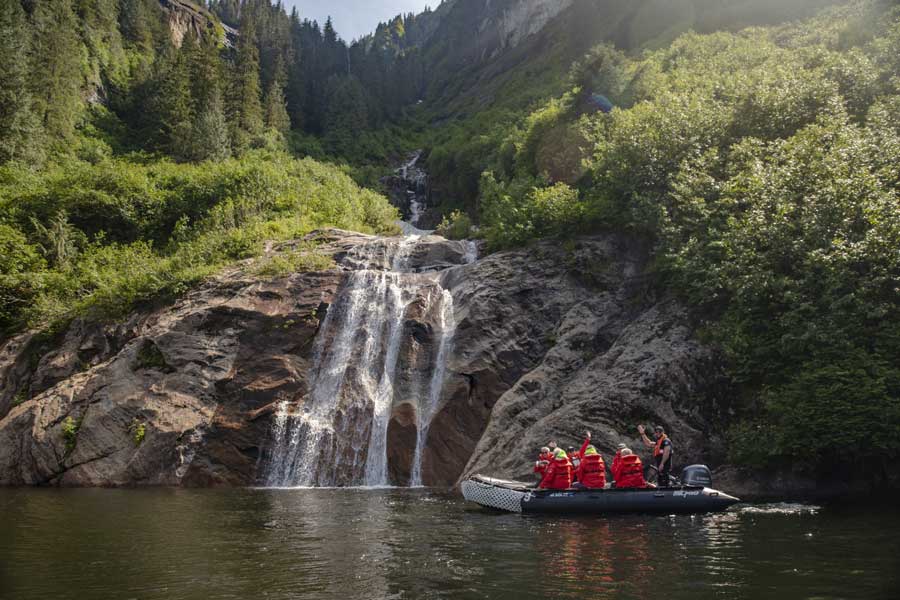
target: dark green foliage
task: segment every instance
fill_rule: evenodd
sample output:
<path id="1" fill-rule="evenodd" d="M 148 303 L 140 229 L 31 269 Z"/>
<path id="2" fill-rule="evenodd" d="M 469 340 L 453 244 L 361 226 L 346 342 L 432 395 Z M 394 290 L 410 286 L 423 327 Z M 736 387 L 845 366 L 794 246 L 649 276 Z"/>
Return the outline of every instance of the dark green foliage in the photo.
<path id="1" fill-rule="evenodd" d="M 267 127 L 276 131 L 281 134 L 285 134 L 290 130 L 291 124 L 290 118 L 287 111 L 285 96 L 280 82 L 276 78 L 270 85 L 265 98 L 265 123 Z"/>
<path id="2" fill-rule="evenodd" d="M 192 132 L 189 148 L 189 158 L 194 161 L 217 160 L 223 160 L 231 156 L 231 143 L 227 122 L 224 111 L 224 106 L 221 95 L 217 89 L 213 91 L 206 104 L 199 108 L 199 115 L 196 119 Z"/>
<path id="3" fill-rule="evenodd" d="M 259 71 L 259 51 L 257 47 L 255 24 L 249 13 L 242 21 L 242 32 L 237 53 L 229 96 L 229 115 L 233 125 L 232 139 L 235 149 L 242 149 L 249 146 L 253 138 L 263 133 L 264 123 L 264 116 L 261 101 L 261 93 Z"/>
<path id="4" fill-rule="evenodd" d="M 0 279 L 0 328 L 7 331 L 62 322 L 77 316 L 108 318 L 121 316 L 140 302 L 176 296 L 229 263 L 260 254 L 265 240 L 295 239 L 318 227 L 330 226 L 361 231 L 395 233 L 397 213 L 384 197 L 358 187 L 338 169 L 307 160 L 293 160 L 285 154 L 257 151 L 238 158 L 196 165 L 154 161 L 145 164 L 118 159 L 105 159 L 96 164 L 73 160 L 35 174 L 22 167 L 0 167 L 0 245 L 3 252 Z"/>
<path id="5" fill-rule="evenodd" d="M 462 240 L 471 238 L 473 233 L 473 225 L 471 219 L 466 213 L 456 210 L 443 218 L 436 231 L 440 235 L 452 240 Z"/>
<path id="6" fill-rule="evenodd" d="M 55 145 L 72 141 L 76 125 L 83 109 L 81 94 L 84 77 L 82 67 L 87 53 L 78 35 L 79 25 L 72 8 L 71 0 L 46 0 L 37 3 L 32 18 L 34 30 L 34 57 L 31 81 L 36 114 L 47 138 Z"/>
<path id="7" fill-rule="evenodd" d="M 37 291 L 36 287 L 28 274 L 42 271 L 46 265 L 40 254 L 39 249 L 29 243 L 23 233 L 8 225 L 0 223 L 0 332 L 6 331 L 16 323 L 17 315 L 27 308 Z"/>
<path id="8" fill-rule="evenodd" d="M 328 84 L 327 106 L 324 125 L 325 132 L 324 141 L 327 149 L 334 154 L 343 155 L 350 154 L 354 145 L 358 143 L 360 134 L 368 128 L 368 115 L 364 89 L 354 77 L 342 77 L 334 76 Z"/>
<path id="9" fill-rule="evenodd" d="M 153 342 L 148 340 L 142 345 L 137 354 L 134 367 L 136 370 L 141 369 L 152 369 L 162 371 L 169 371 L 170 367 L 166 361 L 165 357 L 159 349 Z"/>
<path id="10" fill-rule="evenodd" d="M 49 264 L 62 271 L 67 271 L 72 267 L 80 251 L 86 244 L 85 235 L 71 224 L 65 210 L 60 210 L 48 219 L 46 224 L 32 217 L 31 224 L 38 247 Z"/>
<path id="11" fill-rule="evenodd" d="M 36 149 L 34 140 L 37 128 L 37 120 L 33 110 L 32 96 L 29 87 L 29 49 L 31 37 L 31 31 L 27 24 L 26 15 L 19 2 L 15 1 L 0 2 L 0 164 L 13 159 L 26 160 L 33 157 Z"/>
<path id="12" fill-rule="evenodd" d="M 187 53 L 169 44 L 165 49 L 159 62 L 152 86 L 156 92 L 150 98 L 144 117 L 149 122 L 152 141 L 158 148 L 179 157 L 189 140 L 194 114 L 194 104 L 191 94 L 191 73 L 188 67 Z"/>
<path id="13" fill-rule="evenodd" d="M 890 461 L 900 456 L 900 305 L 898 299 L 900 231 L 900 91 L 894 59 L 900 37 L 900 13 L 877 3 L 858 3 L 793 27 L 707 35 L 685 34 L 665 49 L 616 64 L 615 76 L 609 76 L 606 50 L 594 54 L 574 71 L 574 84 L 613 80 L 623 106 L 608 115 L 583 110 L 580 87 L 531 115 L 496 148 L 496 169 L 482 176 L 480 213 L 485 236 L 496 248 L 546 236 L 567 236 L 587 230 L 628 228 L 656 241 L 656 270 L 702 316 L 708 334 L 726 353 L 735 387 L 746 400 L 731 407 L 740 420 L 731 433 L 731 453 L 736 460 L 756 466 L 789 459 L 810 469 L 865 460 Z M 588 144 L 586 173 L 569 189 L 560 173 L 543 167 L 540 150 L 564 131 L 577 132 Z M 879 23 L 855 47 L 845 45 L 861 23 Z"/>

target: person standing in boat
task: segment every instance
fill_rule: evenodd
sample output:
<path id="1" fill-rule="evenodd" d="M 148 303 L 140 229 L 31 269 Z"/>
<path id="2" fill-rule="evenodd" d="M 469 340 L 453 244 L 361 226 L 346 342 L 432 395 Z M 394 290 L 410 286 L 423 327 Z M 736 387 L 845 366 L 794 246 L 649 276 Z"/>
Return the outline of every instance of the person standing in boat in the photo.
<path id="1" fill-rule="evenodd" d="M 658 487 L 670 487 L 670 478 L 673 448 L 672 442 L 667 436 L 662 426 L 657 424 L 654 428 L 654 432 L 655 442 L 650 440 L 643 425 L 639 425 L 638 430 L 645 445 L 649 448 L 653 448 L 653 456 L 658 473 L 658 479 L 657 483 Z"/>

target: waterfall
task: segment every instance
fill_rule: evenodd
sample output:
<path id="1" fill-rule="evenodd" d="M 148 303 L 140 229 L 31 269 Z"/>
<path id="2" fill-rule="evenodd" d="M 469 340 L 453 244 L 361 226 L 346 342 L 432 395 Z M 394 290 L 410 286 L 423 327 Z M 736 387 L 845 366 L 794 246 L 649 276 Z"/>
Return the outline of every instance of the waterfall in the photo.
<path id="1" fill-rule="evenodd" d="M 442 294 L 440 318 L 440 338 L 439 347 L 429 387 L 426 403 L 422 404 L 417 412 L 417 437 L 410 484 L 412 486 L 422 486 L 422 455 L 433 415 L 439 403 L 445 377 L 448 357 L 456 327 L 452 294 L 447 290 L 443 290 Z"/>
<path id="2" fill-rule="evenodd" d="M 417 228 L 421 217 L 426 212 L 427 194 L 427 173 L 417 166 L 423 151 L 418 149 L 410 158 L 408 162 L 403 164 L 396 172 L 400 179 L 406 183 L 406 192 L 409 209 L 409 225 L 413 228 Z"/>
<path id="3" fill-rule="evenodd" d="M 452 294 L 441 286 L 441 271 L 418 273 L 410 266 L 410 254 L 422 239 L 419 235 L 400 238 L 378 238 L 353 250 L 341 263 L 351 270 L 321 324 L 314 343 L 306 397 L 299 404 L 286 400 L 278 404 L 273 424 L 271 452 L 263 470 L 265 485 L 278 486 L 389 485 L 388 432 L 392 409 L 399 399 L 415 405 L 417 434 L 411 482 L 421 486 L 421 459 L 431 419 L 440 401 L 455 324 Z M 412 303 L 425 298 L 425 315 L 437 315 L 430 371 L 413 385 L 415 398 L 395 398 L 395 384 L 407 310 Z M 474 261 L 475 245 L 467 242 L 461 250 L 463 264 Z"/>

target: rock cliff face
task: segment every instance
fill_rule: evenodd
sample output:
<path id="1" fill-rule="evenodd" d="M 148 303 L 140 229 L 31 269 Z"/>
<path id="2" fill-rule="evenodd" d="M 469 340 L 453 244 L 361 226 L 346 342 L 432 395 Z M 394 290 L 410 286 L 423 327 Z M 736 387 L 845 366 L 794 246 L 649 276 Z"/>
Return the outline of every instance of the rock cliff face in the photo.
<path id="1" fill-rule="evenodd" d="M 717 419 L 719 382 L 713 354 L 693 340 L 685 311 L 673 301 L 655 299 L 644 275 L 646 250 L 631 238 L 611 236 L 581 240 L 567 249 L 545 242 L 527 250 L 491 255 L 464 272 L 454 272 L 453 292 L 458 304 L 458 327 L 443 408 L 432 425 L 424 463 L 433 483 L 452 484 L 459 476 L 477 472 L 528 479 L 538 449 L 553 439 L 563 446 L 580 444 L 585 429 L 591 429 L 597 447 L 608 456 L 621 441 L 638 450 L 637 423 L 661 423 L 674 433 L 682 461 L 697 460 L 715 447 L 712 425 Z"/>
<path id="2" fill-rule="evenodd" d="M 552 19 L 572 5 L 573 0 L 521 0 L 512 5 L 499 15 L 495 23 L 488 21 L 483 22 L 483 28 L 495 26 L 499 35 L 502 47 L 515 47 L 521 40 L 542 30 Z"/>
<path id="3" fill-rule="evenodd" d="M 222 42 L 229 46 L 233 46 L 238 34 L 236 30 L 222 23 L 207 10 L 191 2 L 184 0 L 159 0 L 160 8 L 166 12 L 170 31 L 174 44 L 180 47 L 185 36 L 191 31 L 198 36 L 210 31 L 222 37 Z"/>
<path id="4" fill-rule="evenodd" d="M 0 349 L 0 485 L 249 485 L 259 483 L 271 446 L 275 408 L 284 400 L 301 407 L 306 400 L 315 338 L 354 261 L 354 248 L 372 241 L 371 237 L 330 230 L 316 236 L 341 267 L 319 273 L 300 273 L 263 282 L 249 274 L 245 264 L 203 285 L 173 305 L 138 312 L 117 325 L 77 322 L 55 339 L 29 334 L 7 341 Z M 674 435 L 681 464 L 715 452 L 720 387 L 714 355 L 693 339 L 685 311 L 671 300 L 656 298 L 644 279 L 645 249 L 632 238 L 609 236 L 581 240 L 568 246 L 545 242 L 523 250 L 494 254 L 469 265 L 469 246 L 435 237 L 422 238 L 410 251 L 409 263 L 415 271 L 440 271 L 439 285 L 452 293 L 456 328 L 421 457 L 421 480 L 428 485 L 453 485 L 461 476 L 477 470 L 503 476 L 527 477 L 536 449 L 554 438 L 562 445 L 575 445 L 588 427 L 602 451 L 609 453 L 620 440 L 637 447 L 635 424 L 662 422 Z M 421 301 L 412 301 L 404 314 L 394 396 L 387 431 L 387 467 L 393 484 L 410 482 L 420 419 L 416 416 L 426 371 L 434 368 L 438 313 L 425 297 L 432 293 L 425 285 Z"/>

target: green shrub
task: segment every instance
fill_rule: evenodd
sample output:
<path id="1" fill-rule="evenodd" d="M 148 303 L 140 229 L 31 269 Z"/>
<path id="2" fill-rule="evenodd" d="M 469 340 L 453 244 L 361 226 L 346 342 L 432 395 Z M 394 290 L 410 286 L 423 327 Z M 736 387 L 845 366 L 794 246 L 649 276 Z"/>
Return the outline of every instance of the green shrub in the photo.
<path id="1" fill-rule="evenodd" d="M 165 357 L 156 344 L 149 340 L 143 343 L 136 356 L 135 369 L 153 369 L 162 371 L 166 371 L 170 369 Z"/>
<path id="2" fill-rule="evenodd" d="M 139 447 L 145 439 L 147 428 L 145 423 L 135 418 L 129 426 L 128 430 L 132 437 L 135 447 Z"/>
<path id="3" fill-rule="evenodd" d="M 253 271 L 256 275 L 273 278 L 284 277 L 295 273 L 324 271 L 333 268 L 335 264 L 332 258 L 313 249 L 300 249 L 265 257 L 258 260 L 254 267 Z"/>
<path id="4" fill-rule="evenodd" d="M 105 159 L 94 165 L 71 159 L 35 175 L 11 166 L 0 168 L 0 269 L 0 328 L 8 331 L 83 316 L 113 319 L 130 311 L 136 305 L 156 298 L 173 298 L 231 262 L 260 255 L 266 240 L 285 240 L 299 237 L 318 227 L 336 227 L 368 233 L 398 234 L 397 212 L 382 195 L 360 188 L 340 169 L 307 159 L 295 160 L 281 152 L 255 151 L 238 158 L 195 165 L 176 164 L 166 161 L 131 162 L 123 159 Z M 305 265 L 311 269 L 325 264 L 321 261 Z"/>
<path id="5" fill-rule="evenodd" d="M 472 235 L 473 224 L 469 215 L 461 211 L 456 210 L 444 216 L 436 231 L 439 234 L 451 240 L 461 240 L 470 239 Z"/>
<path id="6" fill-rule="evenodd" d="M 76 420 L 71 415 L 66 417 L 62 424 L 62 435 L 65 442 L 65 451 L 67 455 L 73 451 L 77 442 L 77 437 L 83 421 L 83 416 Z"/>
<path id="7" fill-rule="evenodd" d="M 28 391 L 23 389 L 16 393 L 12 400 L 12 406 L 15 407 L 20 405 L 28 401 Z"/>
<path id="8" fill-rule="evenodd" d="M 626 104 L 608 114 L 577 115 L 558 100 L 533 113 L 522 128 L 512 128 L 495 150 L 504 166 L 486 171 L 481 177 L 481 225 L 492 248 L 508 247 L 546 236 L 565 237 L 585 230 L 628 229 L 655 242 L 654 270 L 702 315 L 705 339 L 723 348 L 731 377 L 742 399 L 728 407 L 738 418 L 729 435 L 732 458 L 758 466 L 790 460 L 811 469 L 860 461 L 893 461 L 900 456 L 900 366 L 900 312 L 896 282 L 900 268 L 900 87 L 897 76 L 900 12 L 878 3 L 856 3 L 799 25 L 709 35 L 685 34 L 667 47 L 617 65 Z M 570 186 L 552 181 L 533 166 L 543 143 L 552 147 L 560 131 L 575 128 L 593 145 L 586 175 Z M 590 61 L 577 72 L 580 82 L 592 79 Z M 860 21 L 872 25 L 865 35 L 858 35 Z"/>

